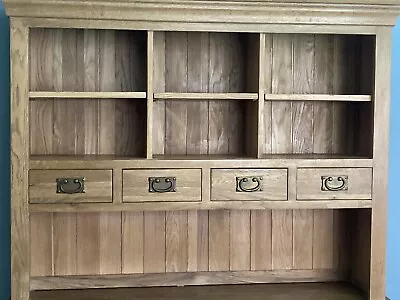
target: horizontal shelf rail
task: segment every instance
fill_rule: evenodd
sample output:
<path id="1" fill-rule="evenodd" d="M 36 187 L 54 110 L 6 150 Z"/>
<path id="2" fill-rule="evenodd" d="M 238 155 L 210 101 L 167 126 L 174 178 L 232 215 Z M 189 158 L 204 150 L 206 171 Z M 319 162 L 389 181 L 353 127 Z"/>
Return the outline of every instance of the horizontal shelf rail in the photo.
<path id="1" fill-rule="evenodd" d="M 157 100 L 258 100 L 258 93 L 171 93 L 154 93 L 154 99 Z"/>
<path id="2" fill-rule="evenodd" d="M 336 102 L 334 101 L 341 102 L 371 102 L 371 95 L 341 95 L 319 94 L 265 94 L 265 100 L 272 101 L 325 101 Z"/>
<path id="3" fill-rule="evenodd" d="M 62 92 L 32 91 L 28 94 L 31 100 L 47 98 L 73 99 L 146 99 L 148 93 L 144 92 Z"/>

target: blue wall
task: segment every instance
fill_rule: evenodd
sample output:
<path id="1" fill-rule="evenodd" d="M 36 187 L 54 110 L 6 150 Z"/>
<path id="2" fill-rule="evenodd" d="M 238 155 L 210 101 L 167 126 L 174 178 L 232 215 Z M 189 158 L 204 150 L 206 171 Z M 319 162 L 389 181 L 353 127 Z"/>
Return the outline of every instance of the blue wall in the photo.
<path id="1" fill-rule="evenodd" d="M 10 175 L 9 148 L 9 77 L 9 26 L 8 19 L 5 15 L 1 0 L 0 3 L 0 300 L 5 300 L 9 298 L 10 292 L 10 262 L 9 258 L 10 254 L 10 204 L 9 179 Z"/>
<path id="2" fill-rule="evenodd" d="M 10 263 L 9 259 L 10 251 L 10 229 L 9 174 L 10 163 L 9 160 L 9 30 L 8 19 L 5 15 L 1 0 L 0 1 L 0 146 L 0 255 L 0 300 L 8 299 L 10 294 Z M 396 155 L 400 153 L 400 44 L 400 21 L 398 25 L 394 30 L 392 92 L 390 166 L 389 201 L 388 256 L 387 281 L 387 295 L 393 300 L 400 300 L 400 204 L 398 200 L 400 193 L 400 182 L 398 177 L 400 173 L 400 157 Z"/>

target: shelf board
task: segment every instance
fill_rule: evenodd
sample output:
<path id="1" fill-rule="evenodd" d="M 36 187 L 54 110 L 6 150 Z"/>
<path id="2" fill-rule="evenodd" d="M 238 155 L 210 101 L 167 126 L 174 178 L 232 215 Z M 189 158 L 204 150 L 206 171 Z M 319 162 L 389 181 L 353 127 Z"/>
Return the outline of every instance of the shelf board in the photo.
<path id="1" fill-rule="evenodd" d="M 269 168 L 304 167 L 372 167 L 373 160 L 366 157 L 331 155 L 309 155 L 274 154 L 270 155 L 266 155 L 259 159 L 248 157 L 243 157 L 223 155 L 194 155 L 172 156 L 154 156 L 154 159 L 115 156 L 109 155 L 96 155 L 70 156 L 56 155 L 30 156 L 30 169 L 80 169 L 84 168 L 89 169 L 136 168 L 201 168 L 205 167 L 214 168 L 258 168 L 268 166 Z"/>
<path id="2" fill-rule="evenodd" d="M 246 299 L 259 300 L 290 300 L 294 299 L 299 300 L 319 299 L 328 300 L 366 300 L 367 298 L 356 288 L 351 285 L 344 283 L 293 283 L 289 284 L 270 284 L 236 285 L 204 286 L 168 287 L 134 288 L 98 289 L 68 290 L 42 291 L 31 291 L 30 300 L 51 300 L 55 299 L 62 300 L 106 300 L 110 299 L 117 300 L 140 300 L 144 299 L 159 300 L 165 299 L 184 300 L 242 300 Z"/>
<path id="3" fill-rule="evenodd" d="M 258 93 L 172 93 L 168 92 L 166 93 L 154 93 L 154 99 L 157 100 L 258 100 Z"/>
<path id="4" fill-rule="evenodd" d="M 31 91 L 29 94 L 30 99 L 32 100 L 45 98 L 68 99 L 146 99 L 148 93 L 144 92 L 53 92 Z"/>
<path id="5" fill-rule="evenodd" d="M 320 101 L 343 102 L 371 102 L 371 95 L 340 95 L 318 94 L 265 94 L 265 100 L 270 101 Z"/>

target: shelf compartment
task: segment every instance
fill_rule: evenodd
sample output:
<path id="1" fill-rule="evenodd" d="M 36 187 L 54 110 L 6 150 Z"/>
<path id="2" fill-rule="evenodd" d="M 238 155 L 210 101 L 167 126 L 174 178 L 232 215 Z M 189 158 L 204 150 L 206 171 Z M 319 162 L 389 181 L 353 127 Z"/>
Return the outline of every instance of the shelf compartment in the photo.
<path id="1" fill-rule="evenodd" d="M 341 102 L 371 102 L 371 95 L 339 95 L 317 94 L 265 94 L 265 100 L 270 101 L 318 101 Z"/>
<path id="2" fill-rule="evenodd" d="M 147 105 L 146 101 L 137 101 L 130 99 L 123 99 L 116 101 L 112 99 L 77 99 L 40 99 L 29 102 L 30 126 L 30 155 L 99 155 L 103 154 L 144 158 L 146 151 L 146 135 Z"/>
<path id="3" fill-rule="evenodd" d="M 154 32 L 154 92 L 178 92 L 229 93 L 258 92 L 259 48 L 259 34 L 200 32 Z"/>
<path id="4" fill-rule="evenodd" d="M 31 91 L 29 94 L 30 100 L 41 99 L 50 99 L 48 98 L 57 99 L 95 99 L 93 100 L 100 99 L 146 99 L 148 93 L 144 92 L 49 92 L 43 91 L 37 92 Z"/>
<path id="5" fill-rule="evenodd" d="M 257 125 L 258 113 L 258 102 L 240 99 L 218 100 L 209 101 L 202 99 L 203 101 L 184 100 L 176 101 L 172 100 L 162 101 L 158 101 L 153 104 L 153 155 L 167 155 L 171 156 L 178 155 L 221 155 L 245 157 L 257 157 L 257 141 L 258 129 Z"/>
<path id="6" fill-rule="evenodd" d="M 147 83 L 147 31 L 72 29 L 31 28 L 30 32 L 29 51 L 30 63 L 30 91 L 73 91 L 77 92 L 114 91 L 146 91 Z"/>
<path id="7" fill-rule="evenodd" d="M 207 100 L 258 100 L 258 93 L 154 93 L 154 100 L 198 100 L 202 101 Z"/>
<path id="8" fill-rule="evenodd" d="M 31 291 L 30 300 L 47 300 L 54 299 L 65 300 L 69 299 L 82 300 L 103 300 L 110 299 L 117 300 L 130 299 L 130 300 L 150 298 L 156 300 L 160 300 L 165 299 L 166 295 L 170 298 L 178 300 L 190 299 L 197 300 L 240 300 L 249 298 L 253 300 L 271 300 L 279 298 L 281 300 L 291 300 L 295 294 L 297 300 L 321 299 L 330 300 L 367 300 L 366 296 L 356 288 L 348 284 L 342 283 L 298 283 L 294 284 L 272 284 L 225 286 L 179 287 L 139 288 L 103 289 L 73 290 L 43 291 Z"/>

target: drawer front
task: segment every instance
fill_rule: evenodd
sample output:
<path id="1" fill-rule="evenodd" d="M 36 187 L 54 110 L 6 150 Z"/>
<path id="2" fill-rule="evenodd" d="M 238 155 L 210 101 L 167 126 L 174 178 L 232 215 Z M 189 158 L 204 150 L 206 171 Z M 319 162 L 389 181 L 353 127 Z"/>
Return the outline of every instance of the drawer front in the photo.
<path id="1" fill-rule="evenodd" d="M 211 195 L 211 201 L 256 201 L 287 200 L 287 169 L 213 169 L 211 173 L 212 178 Z"/>
<path id="2" fill-rule="evenodd" d="M 123 202 L 178 202 L 201 201 L 201 169 L 145 169 L 147 170 L 138 169 L 134 170 L 123 170 Z"/>
<path id="3" fill-rule="evenodd" d="M 31 170 L 29 173 L 29 199 L 30 203 L 76 203 L 95 202 L 108 203 L 112 202 L 112 170 Z"/>
<path id="4" fill-rule="evenodd" d="M 305 168 L 297 170 L 297 200 L 339 200 L 343 199 L 348 200 L 354 199 L 355 200 L 372 199 L 372 168 Z"/>

